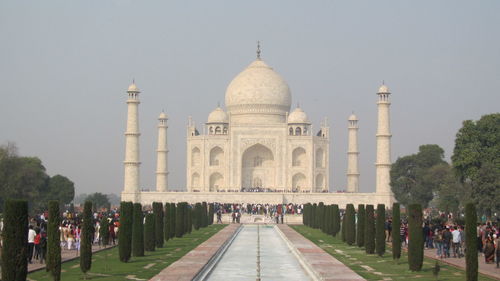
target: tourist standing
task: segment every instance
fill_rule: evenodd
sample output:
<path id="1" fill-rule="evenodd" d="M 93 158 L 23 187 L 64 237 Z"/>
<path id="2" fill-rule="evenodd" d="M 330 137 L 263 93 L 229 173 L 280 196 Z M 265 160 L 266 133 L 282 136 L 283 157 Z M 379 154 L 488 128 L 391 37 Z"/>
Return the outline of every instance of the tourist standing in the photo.
<path id="1" fill-rule="evenodd" d="M 452 234 L 451 232 L 452 236 L 453 250 L 454 258 L 461 258 L 460 246 L 461 244 L 461 236 L 460 231 L 459 231 L 457 226 L 456 225 L 453 229 Z"/>
<path id="2" fill-rule="evenodd" d="M 34 229 L 33 230 L 33 225 L 29 225 L 28 236 L 28 261 L 31 265 L 34 252 L 34 242 L 36 235 L 36 233 Z"/>

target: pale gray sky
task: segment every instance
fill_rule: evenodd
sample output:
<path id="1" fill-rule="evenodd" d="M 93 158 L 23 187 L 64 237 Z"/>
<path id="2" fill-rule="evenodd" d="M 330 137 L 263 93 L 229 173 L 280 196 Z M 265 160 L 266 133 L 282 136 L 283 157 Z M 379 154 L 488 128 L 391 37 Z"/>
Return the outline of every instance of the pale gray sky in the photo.
<path id="1" fill-rule="evenodd" d="M 124 134 L 126 117 L 126 89 L 133 77 L 142 91 L 140 104 L 142 186 L 155 188 L 156 118 L 163 108 L 169 116 L 169 143 L 170 187 L 181 188 L 185 185 L 185 127 L 189 114 L 199 123 L 205 122 L 208 114 L 219 102 L 223 103 L 225 90 L 230 81 L 255 58 L 256 40 L 262 40 L 262 58 L 286 79 L 291 88 L 294 106 L 298 101 L 317 127 L 325 115 L 331 124 L 331 190 L 343 189 L 346 181 L 347 118 L 353 110 L 360 120 L 360 185 L 362 191 L 374 191 L 375 134 L 376 126 L 376 92 L 383 79 L 393 92 L 391 112 L 393 162 L 399 156 L 416 152 L 420 144 L 435 143 L 444 148 L 448 159 L 453 149 L 455 135 L 464 119 L 478 119 L 482 115 L 500 111 L 500 0 L 469 1 L 183 1 L 132 1 L 128 0 L 98 1 L 25 1 L 5 0 L 0 2 L 0 143 L 16 142 L 22 155 L 40 156 L 50 175 L 59 174 L 67 176 L 75 182 L 78 193 L 103 192 L 121 193 L 123 182 Z"/>

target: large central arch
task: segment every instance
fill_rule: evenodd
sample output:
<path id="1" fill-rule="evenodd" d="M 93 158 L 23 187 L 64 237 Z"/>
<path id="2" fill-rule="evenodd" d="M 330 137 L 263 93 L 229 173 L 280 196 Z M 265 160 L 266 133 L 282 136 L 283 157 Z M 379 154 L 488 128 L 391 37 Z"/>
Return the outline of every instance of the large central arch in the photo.
<path id="1" fill-rule="evenodd" d="M 245 150 L 242 156 L 242 169 L 241 186 L 244 188 L 253 188 L 257 187 L 262 188 L 275 188 L 275 165 L 274 156 L 271 150 L 267 147 L 261 144 L 255 144 Z"/>

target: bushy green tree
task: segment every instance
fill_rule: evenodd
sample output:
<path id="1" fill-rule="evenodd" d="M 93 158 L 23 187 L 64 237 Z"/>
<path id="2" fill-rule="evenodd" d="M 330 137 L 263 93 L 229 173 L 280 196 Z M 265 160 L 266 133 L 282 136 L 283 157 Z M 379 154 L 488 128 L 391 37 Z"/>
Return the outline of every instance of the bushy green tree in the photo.
<path id="1" fill-rule="evenodd" d="M 4 212 L 4 227 L 2 235 L 2 243 L 3 247 L 2 252 L 2 264 L 1 268 L 2 280 L 15 281 L 25 281 L 27 276 L 28 244 L 28 202 L 25 200 L 12 199 L 6 201 Z"/>
<path id="2" fill-rule="evenodd" d="M 477 215 L 474 203 L 466 203 L 465 216 L 466 222 L 465 229 L 466 235 L 465 239 L 466 245 L 466 280 L 471 281 L 478 281 L 478 259 L 477 232 L 476 228 L 477 220 Z"/>
<path id="3" fill-rule="evenodd" d="M 426 176 L 429 171 L 429 169 L 436 165 L 446 163 L 444 160 L 444 150 L 437 145 L 431 144 L 426 145 L 420 145 L 418 153 L 398 158 L 394 164 L 391 167 L 390 175 L 391 179 L 390 185 L 395 197 L 397 201 L 406 206 L 412 202 L 417 202 L 426 207 L 433 198 L 433 196 L 436 192 L 436 186 L 425 181 Z"/>
<path id="4" fill-rule="evenodd" d="M 373 254 L 375 251 L 375 225 L 374 210 L 374 206 L 372 205 L 366 205 L 365 226 L 365 243 L 364 241 L 365 246 L 365 250 L 367 254 Z"/>
<path id="5" fill-rule="evenodd" d="M 155 218 L 155 246 L 158 248 L 162 248 L 164 244 L 164 226 L 163 224 L 164 220 L 164 216 L 163 203 L 159 202 L 154 202 L 153 205 L 153 211 Z"/>
<path id="6" fill-rule="evenodd" d="M 107 216 L 103 216 L 100 222 L 99 235 L 101 241 L 100 242 L 102 246 L 107 247 L 109 243 L 110 237 L 109 226 L 109 221 Z"/>
<path id="7" fill-rule="evenodd" d="M 400 213 L 400 207 L 399 203 L 393 203 L 392 216 L 392 245 L 393 259 L 395 260 L 399 260 L 401 256 L 401 239 L 399 231 L 401 226 Z"/>
<path id="8" fill-rule="evenodd" d="M 352 245 L 355 243 L 356 237 L 356 233 L 355 214 L 355 210 L 353 204 L 347 204 L 346 209 L 346 223 L 345 221 L 346 229 L 345 236 L 346 242 L 348 245 Z"/>
<path id="9" fill-rule="evenodd" d="M 386 247 L 385 240 L 386 239 L 385 232 L 385 205 L 383 204 L 378 204 L 377 207 L 376 228 L 376 249 L 377 255 L 382 256 L 384 255 L 385 251 L 385 245 Z"/>
<path id="10" fill-rule="evenodd" d="M 421 271 L 423 264 L 424 248 L 424 244 L 422 232 L 422 206 L 419 204 L 410 204 L 408 211 L 408 229 L 409 233 L 408 257 L 409 269 L 412 271 Z"/>
<path id="11" fill-rule="evenodd" d="M 59 201 L 48 201 L 48 212 L 47 237 L 47 248 L 46 269 L 50 274 L 54 281 L 58 281 L 61 280 L 61 255 L 60 236 L 60 232 L 59 228 L 60 224 L 60 220 Z"/>
<path id="12" fill-rule="evenodd" d="M 144 256 L 144 224 L 143 220 L 144 220 L 142 209 L 142 205 L 139 203 L 133 203 L 133 217 L 132 240 L 132 255 L 136 257 Z"/>
<path id="13" fill-rule="evenodd" d="M 333 216 L 332 220 L 333 224 L 333 234 L 331 235 L 335 236 L 338 234 L 341 228 L 340 224 L 341 222 L 340 216 L 340 212 L 339 208 L 337 204 L 334 204 L 332 208 L 333 208 Z"/>
<path id="14" fill-rule="evenodd" d="M 133 210 L 134 207 L 132 202 L 120 202 L 120 228 L 118 232 L 118 243 L 119 257 L 120 261 L 124 262 L 128 262 L 131 256 L 132 248 L 132 237 L 133 219 L 134 215 Z"/>
<path id="15" fill-rule="evenodd" d="M 458 132 L 456 136 L 453 154 L 451 158 L 454 168 L 462 183 L 470 183 L 472 190 L 472 199 L 476 206 L 480 214 L 484 214 L 489 217 L 492 213 L 500 211 L 500 192 L 497 191 L 500 184 L 500 113 L 495 113 L 482 116 L 478 121 L 467 120 L 463 122 L 462 127 Z"/>
<path id="16" fill-rule="evenodd" d="M 101 208 L 105 208 L 109 210 L 111 205 L 109 199 L 107 195 L 99 192 L 97 192 L 87 196 L 86 201 L 89 201 L 93 203 L 93 210 L 96 211 L 100 210 Z"/>
<path id="17" fill-rule="evenodd" d="M 155 214 L 151 213 L 147 213 L 145 217 L 144 236 L 144 250 L 147 251 L 155 251 L 155 245 L 156 241 L 155 232 Z"/>
<path id="18" fill-rule="evenodd" d="M 90 270 L 92 262 L 92 239 L 94 232 L 92 210 L 92 202 L 87 200 L 84 204 L 84 207 L 82 219 L 82 226 L 80 240 L 80 269 L 84 274 L 86 280 L 86 273 Z"/>
<path id="19" fill-rule="evenodd" d="M 357 237 L 356 238 L 356 242 L 358 247 L 363 247 L 364 245 L 364 238 L 365 230 L 364 232 L 365 224 L 365 207 L 363 204 L 359 204 L 358 207 L 357 226 L 356 233 Z"/>

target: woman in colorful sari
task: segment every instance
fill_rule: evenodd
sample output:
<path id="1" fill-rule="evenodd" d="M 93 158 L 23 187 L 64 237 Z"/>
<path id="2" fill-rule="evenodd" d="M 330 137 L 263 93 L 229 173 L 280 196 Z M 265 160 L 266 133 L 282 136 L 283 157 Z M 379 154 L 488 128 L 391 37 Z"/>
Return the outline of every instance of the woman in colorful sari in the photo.
<path id="1" fill-rule="evenodd" d="M 485 258 L 485 262 L 488 264 L 490 263 L 494 263 L 495 253 L 495 247 L 493 243 L 492 237 L 488 235 L 485 240 L 484 253 Z"/>

